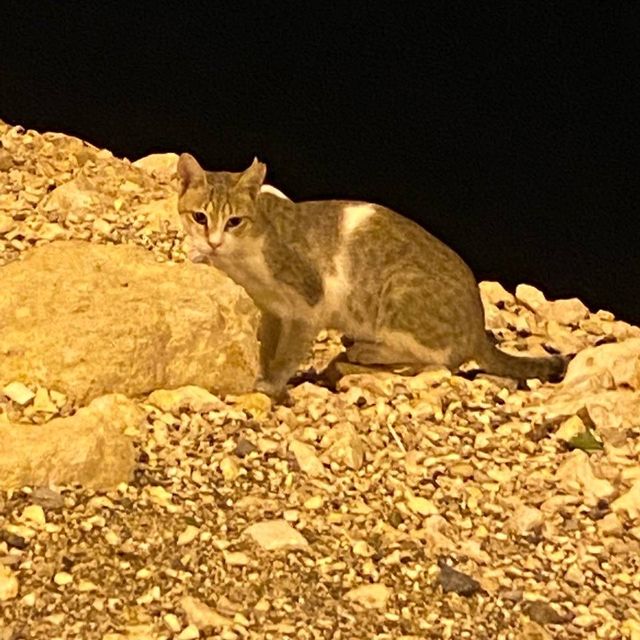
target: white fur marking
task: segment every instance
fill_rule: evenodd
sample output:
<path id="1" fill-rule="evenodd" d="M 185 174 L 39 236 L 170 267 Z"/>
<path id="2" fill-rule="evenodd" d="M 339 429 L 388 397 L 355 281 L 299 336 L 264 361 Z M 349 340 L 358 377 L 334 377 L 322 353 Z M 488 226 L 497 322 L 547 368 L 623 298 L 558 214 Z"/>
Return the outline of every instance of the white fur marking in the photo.
<path id="1" fill-rule="evenodd" d="M 370 204 L 358 204 L 354 205 L 348 205 L 343 208 L 342 223 L 342 232 L 343 238 L 348 236 L 366 221 L 370 217 L 375 213 L 375 208 Z"/>
<path id="2" fill-rule="evenodd" d="M 260 193 L 268 193 L 277 197 L 284 199 L 289 200 L 289 198 L 279 190 L 271 185 L 263 184 L 260 189 Z"/>

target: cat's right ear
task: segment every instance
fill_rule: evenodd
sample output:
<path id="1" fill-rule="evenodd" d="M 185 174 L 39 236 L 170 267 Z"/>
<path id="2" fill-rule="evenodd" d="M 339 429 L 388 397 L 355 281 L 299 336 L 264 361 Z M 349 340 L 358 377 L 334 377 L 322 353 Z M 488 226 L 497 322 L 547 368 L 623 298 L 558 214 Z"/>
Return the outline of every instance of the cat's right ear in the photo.
<path id="1" fill-rule="evenodd" d="M 177 166 L 177 173 L 180 180 L 180 193 L 183 194 L 189 189 L 205 186 L 206 182 L 206 174 L 195 158 L 190 154 L 186 153 L 182 153 L 179 158 Z"/>

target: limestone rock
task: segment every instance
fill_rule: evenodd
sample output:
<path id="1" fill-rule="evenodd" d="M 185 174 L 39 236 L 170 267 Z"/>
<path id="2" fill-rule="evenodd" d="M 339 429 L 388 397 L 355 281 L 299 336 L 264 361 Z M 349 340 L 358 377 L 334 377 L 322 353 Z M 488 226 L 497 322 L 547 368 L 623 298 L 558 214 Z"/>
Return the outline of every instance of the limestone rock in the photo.
<path id="1" fill-rule="evenodd" d="M 514 304 L 515 300 L 514 296 L 503 287 L 499 282 L 491 281 L 483 281 L 479 283 L 480 294 L 484 305 Z"/>
<path id="2" fill-rule="evenodd" d="M 77 241 L 61 241 L 37 248 L 22 260 L 0 267 L 3 287 L 0 304 L 0 386 L 15 381 L 55 389 L 80 402 L 86 402 L 105 393 L 118 392 L 131 396 L 147 393 L 153 390 L 195 385 L 221 393 L 238 393 L 252 389 L 258 369 L 257 310 L 243 290 L 213 268 L 190 264 L 159 264 L 144 248 L 128 245 L 98 245 Z"/>
<path id="3" fill-rule="evenodd" d="M 540 314 L 549 320 L 557 322 L 564 325 L 578 325 L 581 320 L 589 317 L 589 309 L 577 298 L 561 299 L 546 303 L 539 310 Z"/>
<path id="4" fill-rule="evenodd" d="M 611 509 L 615 512 L 626 512 L 631 519 L 636 519 L 640 518 L 640 479 L 633 484 L 631 489 L 611 503 Z"/>
<path id="5" fill-rule="evenodd" d="M 623 342 L 603 344 L 598 346 L 586 348 L 575 356 L 568 365 L 567 372 L 562 384 L 562 388 L 577 387 L 588 389 L 597 389 L 617 387 L 629 387 L 635 390 L 640 389 L 640 338 L 632 338 Z"/>
<path id="6" fill-rule="evenodd" d="M 175 175 L 179 156 L 175 153 L 154 153 L 143 157 L 133 162 L 132 165 L 142 169 L 149 173 L 161 176 L 168 176 Z"/>
<path id="7" fill-rule="evenodd" d="M 284 520 L 278 519 L 279 520 L 262 521 L 249 526 L 245 530 L 245 534 L 249 535 L 259 546 L 268 551 L 271 551 L 286 548 L 299 548 L 309 546 L 305 537 Z"/>
<path id="8" fill-rule="evenodd" d="M 516 287 L 515 296 L 517 301 L 534 312 L 538 311 L 547 301 L 543 293 L 533 286 L 525 284 L 521 284 Z"/>
<path id="9" fill-rule="evenodd" d="M 137 426 L 144 417 L 144 413 L 131 401 L 123 396 L 114 394 L 95 399 L 88 407 L 80 409 L 71 417 L 54 419 L 44 425 L 0 424 L 0 441 L 4 444 L 0 448 L 0 488 L 7 489 L 38 485 L 58 485 L 79 483 L 88 488 L 99 489 L 108 489 L 131 479 L 135 462 L 135 452 L 130 439 L 124 435 L 125 428 Z"/>
<path id="10" fill-rule="evenodd" d="M 569 453 L 559 468 L 556 475 L 563 487 L 570 491 L 578 489 L 582 491 L 585 496 L 597 499 L 608 499 L 615 493 L 615 489 L 611 483 L 607 480 L 596 476 L 593 470 L 588 454 L 581 450 L 577 449 Z"/>
<path id="11" fill-rule="evenodd" d="M 311 445 L 301 442 L 297 440 L 293 440 L 289 445 L 289 449 L 294 456 L 301 470 L 309 476 L 316 477 L 325 475 L 325 470 L 324 466 L 316 454 L 315 448 Z"/>
<path id="12" fill-rule="evenodd" d="M 346 599 L 355 602 L 368 609 L 380 609 L 385 607 L 390 597 L 392 592 L 390 588 L 383 584 L 378 583 L 376 584 L 369 584 L 354 588 L 348 591 L 345 595 Z"/>
<path id="13" fill-rule="evenodd" d="M 12 599 L 18 595 L 19 587 L 18 579 L 9 568 L 0 563 L 0 602 Z"/>
<path id="14" fill-rule="evenodd" d="M 233 625 L 233 620 L 222 615 L 198 599 L 190 596 L 186 596 L 181 599 L 180 604 L 185 613 L 190 624 L 199 629 L 209 628 L 228 627 Z"/>
<path id="15" fill-rule="evenodd" d="M 205 412 L 222 409 L 226 406 L 220 399 L 203 388 L 192 385 L 186 386 L 171 390 L 161 389 L 154 391 L 149 395 L 147 401 L 156 406 L 165 412 L 172 412 L 178 414 L 181 410 L 186 409 L 195 412 Z"/>
<path id="16" fill-rule="evenodd" d="M 350 468 L 356 470 L 360 469 L 364 460 L 364 446 L 354 427 L 348 423 L 341 423 L 333 426 L 329 432 L 322 439 L 321 446 L 326 448 L 324 455 L 330 460 L 340 464 L 344 464 Z"/>
<path id="17" fill-rule="evenodd" d="M 523 536 L 540 529 L 543 525 L 545 520 L 545 516 L 539 509 L 523 504 L 518 507 L 508 522 L 507 527 L 510 531 Z"/>

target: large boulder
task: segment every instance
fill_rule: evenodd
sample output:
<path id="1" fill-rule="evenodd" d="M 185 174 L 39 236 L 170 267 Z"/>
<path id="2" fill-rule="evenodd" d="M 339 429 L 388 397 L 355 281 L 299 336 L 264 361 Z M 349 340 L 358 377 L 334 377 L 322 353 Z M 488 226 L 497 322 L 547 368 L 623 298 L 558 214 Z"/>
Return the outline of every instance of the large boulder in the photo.
<path id="1" fill-rule="evenodd" d="M 95 399 L 88 407 L 80 408 L 74 415 L 64 418 L 55 418 L 43 425 L 0 423 L 0 489 L 17 489 L 24 486 L 57 486 L 66 484 L 79 483 L 88 488 L 109 490 L 122 482 L 130 482 L 135 466 L 135 452 L 131 439 L 124 433 L 128 429 L 136 429 L 145 418 L 144 412 L 131 401 L 122 395 L 112 394 Z"/>
<path id="2" fill-rule="evenodd" d="M 149 393 L 155 389 L 197 385 L 219 394 L 247 392 L 253 387 L 258 369 L 258 344 L 256 338 L 259 313 L 243 289 L 212 267 L 188 263 L 158 263 L 148 251 L 133 245 L 101 245 L 79 241 L 59 241 L 35 249 L 23 259 L 0 268 L 0 386 L 17 381 L 61 391 L 77 402 L 85 403 L 100 395 L 117 392 L 132 396 Z"/>

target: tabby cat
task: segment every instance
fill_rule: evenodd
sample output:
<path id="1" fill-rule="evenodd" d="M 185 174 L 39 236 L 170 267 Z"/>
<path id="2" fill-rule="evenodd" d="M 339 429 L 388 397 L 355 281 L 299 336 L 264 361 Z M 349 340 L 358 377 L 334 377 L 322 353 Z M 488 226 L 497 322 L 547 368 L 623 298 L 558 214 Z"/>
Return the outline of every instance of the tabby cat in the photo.
<path id="1" fill-rule="evenodd" d="M 261 335 L 261 377 L 257 388 L 273 396 L 278 396 L 307 354 L 320 328 L 335 328 L 353 340 L 346 354 L 349 361 L 365 365 L 443 365 L 453 370 L 470 359 L 476 361 L 484 372 L 519 379 L 559 380 L 565 372 L 565 360 L 561 357 L 516 357 L 499 350 L 485 332 L 484 313 L 476 281 L 469 268 L 455 252 L 412 221 L 387 208 L 375 204 L 337 200 L 294 203 L 272 188 L 263 184 L 267 167 L 256 159 L 245 172 L 206 172 L 190 154 L 181 154 L 177 168 L 180 181 L 179 213 L 198 258 L 220 269 L 245 289 L 262 312 Z"/>

